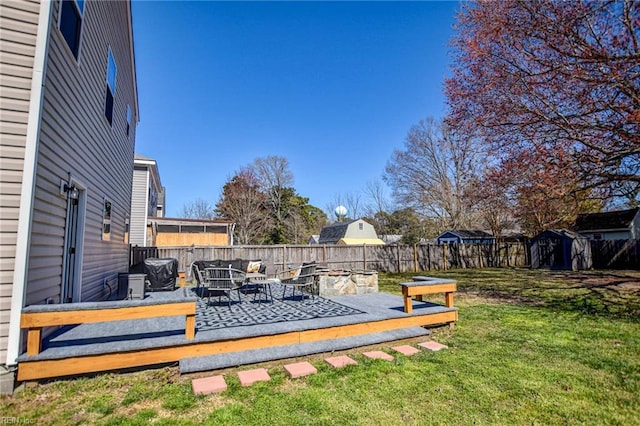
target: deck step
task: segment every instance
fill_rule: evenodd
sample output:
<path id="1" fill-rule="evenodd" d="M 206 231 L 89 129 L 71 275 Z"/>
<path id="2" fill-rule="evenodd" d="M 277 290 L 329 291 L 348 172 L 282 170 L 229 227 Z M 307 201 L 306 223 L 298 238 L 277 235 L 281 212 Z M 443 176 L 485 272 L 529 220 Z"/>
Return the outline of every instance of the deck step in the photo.
<path id="1" fill-rule="evenodd" d="M 180 373 L 190 373 L 213 370 L 275 360 L 291 358 L 319 353 L 350 349 L 356 347 L 364 346 L 405 339 L 429 335 L 430 331 L 424 328 L 416 326 L 377 333 L 305 343 L 257 349 L 253 350 L 198 357 L 186 358 L 179 361 Z"/>

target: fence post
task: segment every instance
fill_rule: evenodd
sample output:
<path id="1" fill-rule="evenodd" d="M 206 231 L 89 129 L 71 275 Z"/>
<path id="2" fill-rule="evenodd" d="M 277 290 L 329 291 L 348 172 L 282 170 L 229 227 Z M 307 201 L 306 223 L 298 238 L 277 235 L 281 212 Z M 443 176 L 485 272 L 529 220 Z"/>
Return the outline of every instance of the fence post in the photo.
<path id="1" fill-rule="evenodd" d="M 286 264 L 287 254 L 286 248 L 286 245 L 283 245 L 283 270 L 289 269 L 288 268 Z"/>
<path id="2" fill-rule="evenodd" d="M 363 245 L 363 270 L 366 270 L 367 266 L 366 248 L 366 244 L 364 242 Z"/>
<path id="3" fill-rule="evenodd" d="M 417 244 L 414 244 L 414 272 L 418 272 L 418 257 L 417 248 Z"/>
<path id="4" fill-rule="evenodd" d="M 443 245 L 443 270 L 447 270 L 448 269 L 447 254 L 447 243 L 446 243 L 444 244 Z"/>

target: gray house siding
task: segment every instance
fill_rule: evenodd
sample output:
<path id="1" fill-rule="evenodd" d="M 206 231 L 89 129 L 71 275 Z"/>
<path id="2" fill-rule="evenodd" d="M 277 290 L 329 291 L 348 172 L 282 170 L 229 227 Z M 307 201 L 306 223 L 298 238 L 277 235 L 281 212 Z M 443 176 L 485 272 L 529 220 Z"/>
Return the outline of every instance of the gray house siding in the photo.
<path id="1" fill-rule="evenodd" d="M 98 300 L 108 295 L 104 281 L 128 270 L 128 245 L 125 239 L 125 225 L 130 209 L 135 129 L 138 117 L 129 1 L 85 1 L 79 54 L 77 61 L 58 28 L 60 1 L 42 2 L 42 13 L 37 2 L 1 2 L 3 44 L 0 48 L 3 120 L 10 118 L 9 124 L 2 123 L 2 160 L 0 167 L 2 228 L 2 268 L 0 288 L 0 354 L 5 356 L 8 364 L 14 363 L 20 343 L 19 314 L 21 306 L 62 301 L 64 249 L 67 224 L 67 194 L 61 194 L 61 183 L 70 182 L 80 189 L 77 265 L 79 290 L 74 293 L 74 300 Z M 115 60 L 117 71 L 112 124 L 105 117 L 105 101 L 107 60 L 110 49 Z M 106 198 L 111 202 L 111 238 L 103 239 L 103 213 Z M 32 82 L 31 90 L 41 92 L 42 98 L 30 95 L 26 79 Z M 127 135 L 127 105 L 131 107 L 132 121 Z M 36 31 L 37 44 L 28 37 L 27 29 Z M 36 84 L 35 74 L 45 77 Z M 18 271 L 26 265 L 24 276 Z M 15 40 L 4 43 L 15 34 Z M 15 29 L 5 32 L 5 26 Z M 24 168 L 24 180 L 19 173 Z M 12 86 L 6 93 L 4 86 Z"/>
<path id="2" fill-rule="evenodd" d="M 149 179 L 149 173 L 147 168 L 136 166 L 133 173 L 133 183 L 131 195 L 131 206 L 130 229 L 129 241 L 132 246 L 146 246 L 146 224 L 148 201 L 147 203 L 149 187 L 148 185 Z"/>
<path id="3" fill-rule="evenodd" d="M 104 280 L 128 269 L 128 248 L 124 238 L 126 217 L 130 206 L 129 195 L 131 186 L 135 127 L 126 136 L 126 106 L 134 104 L 135 85 L 130 54 L 129 4 L 125 2 L 85 2 L 79 60 L 75 60 L 58 28 L 59 8 L 60 2 L 56 2 L 53 13 L 45 86 L 37 169 L 26 300 L 26 305 L 44 303 L 47 299 L 60 303 L 67 202 L 66 197 L 59 195 L 60 181 L 74 178 L 84 186 L 80 208 L 84 218 L 81 261 L 81 300 L 95 300 L 104 297 Z M 107 59 L 110 47 L 117 66 L 117 80 L 114 106 L 113 125 L 109 125 L 104 113 Z M 105 198 L 112 202 L 111 241 L 102 241 L 102 211 Z"/>
<path id="4" fill-rule="evenodd" d="M 40 7 L 39 2 L 13 1 L 2 1 L 0 5 L 0 67 L 2 71 L 0 75 L 0 137 L 2 145 L 0 152 L 0 360 L 5 360 L 8 338 L 14 273 L 21 192 L 22 188 L 25 151 L 35 52 Z"/>

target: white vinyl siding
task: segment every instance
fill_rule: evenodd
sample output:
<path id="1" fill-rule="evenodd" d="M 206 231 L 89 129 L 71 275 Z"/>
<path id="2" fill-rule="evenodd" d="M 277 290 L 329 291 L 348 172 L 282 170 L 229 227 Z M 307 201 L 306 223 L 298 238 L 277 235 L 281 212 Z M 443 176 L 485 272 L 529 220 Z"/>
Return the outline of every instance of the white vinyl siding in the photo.
<path id="1" fill-rule="evenodd" d="M 143 166 L 135 166 L 134 170 L 132 191 L 131 198 L 131 204 L 130 227 L 129 241 L 132 246 L 146 246 L 146 230 L 149 184 L 149 171 L 147 167 Z"/>
<path id="2" fill-rule="evenodd" d="M 33 72 L 35 50 L 40 6 L 38 2 L 3 0 L 0 4 L 0 68 L 0 138 L 1 142 L 0 157 L 0 343 L 0 364 L 4 362 L 6 354 L 15 262 L 18 223 L 25 154 L 26 138 Z"/>

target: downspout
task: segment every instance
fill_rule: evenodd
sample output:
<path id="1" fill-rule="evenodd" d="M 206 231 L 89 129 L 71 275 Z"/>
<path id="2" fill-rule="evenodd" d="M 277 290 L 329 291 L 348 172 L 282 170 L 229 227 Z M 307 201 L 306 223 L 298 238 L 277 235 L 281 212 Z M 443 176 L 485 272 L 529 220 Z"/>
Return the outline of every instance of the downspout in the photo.
<path id="1" fill-rule="evenodd" d="M 38 152 L 38 148 L 43 102 L 49 35 L 50 31 L 52 8 L 52 2 L 44 0 L 40 3 L 40 7 L 35 49 L 26 138 L 20 203 L 13 280 L 8 338 L 7 345 L 6 365 L 15 365 L 19 356 L 21 331 L 20 326 L 21 311 L 24 306 L 28 273 L 28 257 L 30 246 L 30 241 Z"/>

